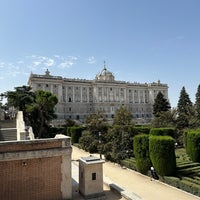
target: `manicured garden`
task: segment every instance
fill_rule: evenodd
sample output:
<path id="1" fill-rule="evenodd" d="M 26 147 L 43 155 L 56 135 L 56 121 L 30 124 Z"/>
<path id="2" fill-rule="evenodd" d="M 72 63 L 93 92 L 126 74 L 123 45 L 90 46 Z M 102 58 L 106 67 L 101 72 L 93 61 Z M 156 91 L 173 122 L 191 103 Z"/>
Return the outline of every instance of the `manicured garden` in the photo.
<path id="1" fill-rule="evenodd" d="M 186 150 L 183 148 L 178 148 L 175 150 L 176 160 L 176 172 L 174 176 L 159 176 L 159 180 L 164 182 L 172 186 L 180 189 L 200 197 L 200 163 L 194 162 L 192 161 L 186 153 Z M 130 169 L 135 170 L 137 171 L 136 160 L 133 156 L 132 158 L 129 158 L 122 161 L 122 165 Z"/>

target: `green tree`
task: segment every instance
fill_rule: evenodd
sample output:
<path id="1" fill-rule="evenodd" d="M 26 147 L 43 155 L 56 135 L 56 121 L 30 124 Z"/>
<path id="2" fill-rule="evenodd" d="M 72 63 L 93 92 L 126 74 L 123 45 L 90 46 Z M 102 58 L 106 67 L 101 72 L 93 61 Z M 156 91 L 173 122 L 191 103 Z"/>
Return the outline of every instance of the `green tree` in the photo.
<path id="1" fill-rule="evenodd" d="M 120 126 L 126 125 L 130 125 L 131 123 L 132 118 L 133 118 L 130 112 L 126 107 L 122 106 L 116 111 L 114 118 L 113 125 L 122 125 Z"/>
<path id="2" fill-rule="evenodd" d="M 93 113 L 87 116 L 85 120 L 85 124 L 86 124 L 88 130 L 92 133 L 98 137 L 99 132 L 105 132 L 105 129 L 106 131 L 108 126 L 106 118 L 104 116 L 103 112 L 99 111 L 95 112 L 97 113 Z"/>
<path id="3" fill-rule="evenodd" d="M 160 111 L 159 116 L 155 117 L 151 122 L 151 126 L 154 127 L 175 127 L 176 123 L 176 119 L 177 113 L 176 109 L 173 109 L 168 111 L 162 112 L 161 113 Z"/>
<path id="4" fill-rule="evenodd" d="M 183 130 L 184 128 L 188 127 L 194 123 L 194 112 L 193 105 L 190 99 L 188 94 L 185 89 L 185 87 L 183 87 L 180 93 L 180 95 L 177 107 L 177 116 L 178 114 L 177 121 L 177 127 L 179 130 Z"/>
<path id="5" fill-rule="evenodd" d="M 156 117 L 160 116 L 161 112 L 164 112 L 169 111 L 169 110 L 171 107 L 167 99 L 163 97 L 165 96 L 163 94 L 162 92 L 158 92 L 158 93 L 154 101 L 153 108 L 153 113 L 155 117 Z"/>
<path id="6" fill-rule="evenodd" d="M 24 116 L 24 120 L 27 121 L 27 119 L 26 106 L 30 104 L 34 101 L 35 95 L 35 93 L 31 91 L 31 87 L 27 86 L 18 86 L 20 87 L 15 87 L 15 91 L 7 91 L 5 94 L 6 99 L 7 97 L 7 107 L 12 107 L 12 106 L 18 111 L 23 111 Z"/>
<path id="7" fill-rule="evenodd" d="M 195 107 L 194 105 L 196 119 L 197 121 L 197 126 L 200 126 L 200 85 L 198 85 L 197 91 L 195 97 L 196 97 L 195 100 Z"/>
<path id="8" fill-rule="evenodd" d="M 29 114 L 30 112 L 30 117 L 33 119 L 32 123 L 35 128 L 35 130 L 38 132 L 34 132 L 39 138 L 44 137 L 45 137 L 45 125 L 48 125 L 48 122 L 51 120 L 56 118 L 56 116 L 54 112 L 54 108 L 58 101 L 57 97 L 53 94 L 49 92 L 40 90 L 39 89 L 36 93 L 36 97 L 34 102 L 26 107 L 27 108 L 26 110 Z"/>
<path id="9" fill-rule="evenodd" d="M 178 114 L 182 113 L 186 115 L 189 115 L 191 107 L 192 107 L 192 103 L 188 94 L 186 91 L 184 85 L 181 90 L 180 95 L 178 102 L 177 108 Z"/>

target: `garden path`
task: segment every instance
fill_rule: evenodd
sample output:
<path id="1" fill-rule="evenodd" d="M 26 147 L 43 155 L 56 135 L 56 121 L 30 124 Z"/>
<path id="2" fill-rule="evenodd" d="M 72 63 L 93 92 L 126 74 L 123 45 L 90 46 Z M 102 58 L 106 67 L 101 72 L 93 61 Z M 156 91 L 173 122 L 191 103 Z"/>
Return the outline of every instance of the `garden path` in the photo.
<path id="1" fill-rule="evenodd" d="M 108 180 L 124 189 L 127 193 L 131 194 L 135 194 L 139 196 L 143 200 L 196 200 L 200 200 L 200 198 L 183 191 L 170 186 L 163 183 L 159 181 L 151 181 L 149 177 L 132 170 L 122 168 L 120 166 L 110 162 L 105 162 L 103 166 L 104 180 L 105 183 Z M 85 157 L 89 155 L 89 153 L 82 150 L 76 147 L 72 146 L 73 149 L 72 154 L 72 160 L 77 160 L 81 158 L 81 157 Z M 94 155 L 99 157 L 99 154 L 92 154 Z"/>

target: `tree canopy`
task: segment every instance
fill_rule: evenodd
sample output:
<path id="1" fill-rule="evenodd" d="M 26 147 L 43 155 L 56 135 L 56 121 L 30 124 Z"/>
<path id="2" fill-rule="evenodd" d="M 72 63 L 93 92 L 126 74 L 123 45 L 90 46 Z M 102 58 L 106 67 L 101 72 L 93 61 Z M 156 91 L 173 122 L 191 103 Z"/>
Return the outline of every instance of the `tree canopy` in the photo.
<path id="1" fill-rule="evenodd" d="M 130 125 L 133 117 L 132 116 L 130 112 L 126 107 L 122 106 L 117 110 L 116 111 L 113 122 L 114 125 Z"/>
<path id="2" fill-rule="evenodd" d="M 153 113 L 155 117 L 157 117 L 162 113 L 160 112 L 165 112 L 170 110 L 171 107 L 167 99 L 165 98 L 164 97 L 163 93 L 159 91 L 154 101 L 153 109 Z"/>
<path id="3" fill-rule="evenodd" d="M 181 90 L 179 99 L 178 101 L 177 110 L 179 114 L 182 113 L 188 115 L 190 111 L 190 109 L 192 105 L 192 103 L 188 94 L 186 91 L 185 87 L 183 86 Z"/>
<path id="4" fill-rule="evenodd" d="M 35 101 L 31 104 L 27 105 L 26 110 L 29 113 L 34 115 L 35 116 L 33 120 L 35 121 L 34 124 L 34 125 L 38 124 L 38 132 L 36 133 L 39 138 L 44 137 L 44 128 L 47 123 L 51 120 L 56 118 L 56 116 L 54 113 L 54 108 L 58 101 L 57 97 L 53 94 L 47 91 L 38 90 L 36 93 L 36 96 Z"/>

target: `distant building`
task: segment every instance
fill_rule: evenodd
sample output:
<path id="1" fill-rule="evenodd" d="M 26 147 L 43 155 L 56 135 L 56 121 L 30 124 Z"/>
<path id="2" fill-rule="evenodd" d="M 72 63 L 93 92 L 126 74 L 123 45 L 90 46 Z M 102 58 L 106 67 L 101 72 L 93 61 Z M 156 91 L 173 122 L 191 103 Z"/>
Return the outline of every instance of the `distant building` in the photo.
<path id="1" fill-rule="evenodd" d="M 52 76 L 47 69 L 44 75 L 33 74 L 31 73 L 28 84 L 32 87 L 33 91 L 42 90 L 51 92 L 58 97 L 58 103 L 56 106 L 56 113 L 60 121 L 67 119 L 73 119 L 83 121 L 86 116 L 99 110 L 103 112 L 108 120 L 112 120 L 115 114 L 115 111 L 122 106 L 126 106 L 132 114 L 136 122 L 146 122 L 150 121 L 153 117 L 153 106 L 154 100 L 157 95 L 159 91 L 162 92 L 165 98 L 168 99 L 168 84 L 162 84 L 160 81 L 151 83 L 138 83 L 136 82 L 132 83 L 124 81 L 117 81 L 114 76 L 112 72 L 108 71 L 105 64 L 101 72 L 97 74 L 94 80 L 77 79 L 66 78 L 59 76 Z"/>

